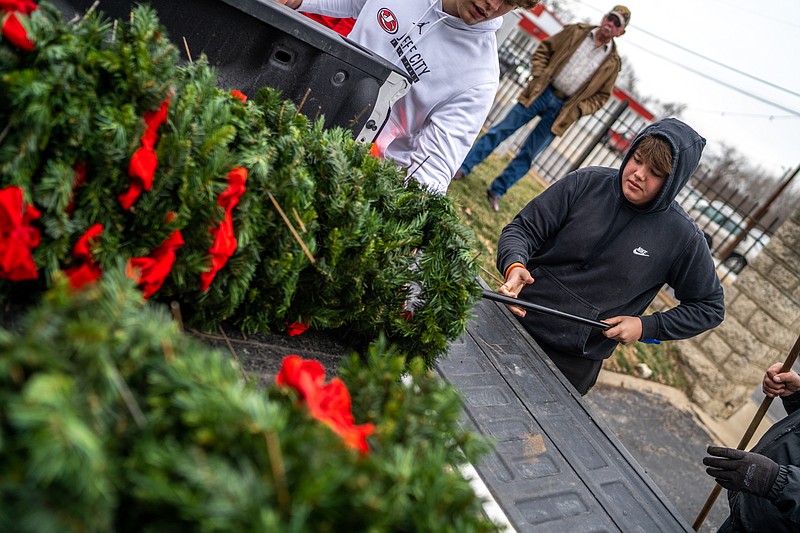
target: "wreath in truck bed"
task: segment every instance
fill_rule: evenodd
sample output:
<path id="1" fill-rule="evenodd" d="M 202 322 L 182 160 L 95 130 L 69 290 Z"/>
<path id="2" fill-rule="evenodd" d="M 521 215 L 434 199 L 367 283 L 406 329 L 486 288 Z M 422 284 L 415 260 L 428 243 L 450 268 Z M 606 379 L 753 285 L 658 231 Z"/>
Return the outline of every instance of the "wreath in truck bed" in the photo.
<path id="1" fill-rule="evenodd" d="M 487 452 L 486 442 L 461 429 L 459 396 L 429 369 L 465 329 L 468 312 L 480 296 L 469 229 L 460 223 L 450 199 L 409 184 L 393 164 L 374 158 L 343 129 L 326 130 L 269 88 L 253 95 L 218 89 L 214 70 L 202 59 L 181 66 L 153 10 L 138 6 L 127 20 L 109 21 L 96 12 L 66 23 L 52 5 L 24 0 L 0 0 L 0 295 L 5 328 L 0 335 L 0 531 L 406 531 L 421 530 L 489 531 L 497 528 L 482 515 L 480 501 L 455 467 Z M 288 356 L 274 385 L 263 388 L 248 380 L 232 359 L 181 333 L 161 303 L 179 301 L 187 323 L 203 330 L 234 324 L 246 331 L 301 331 L 305 326 L 333 332 L 364 355 L 346 357 L 333 380 L 327 381 L 321 364 Z"/>
<path id="2" fill-rule="evenodd" d="M 67 24 L 49 4 L 38 9 L 30 0 L 7 0 L 6 19 L 13 16 L 20 28 L 15 37 L 0 40 L 0 150 L 0 298 L 9 302 L 31 297 L 52 284 L 56 276 L 65 274 L 76 288 L 96 281 L 121 257 L 147 299 L 179 302 L 190 325 L 214 330 L 222 320 L 248 331 L 282 331 L 289 325 L 341 332 L 353 345 L 366 345 L 383 332 L 407 355 L 423 356 L 430 366 L 465 329 L 470 310 L 480 296 L 470 229 L 461 223 L 450 198 L 424 191 L 413 180 L 405 187 L 403 174 L 392 163 L 375 158 L 344 129 L 323 129 L 321 120 L 312 123 L 297 107 L 269 88 L 253 95 L 218 89 L 214 70 L 202 59 L 179 66 L 179 51 L 169 42 L 152 9 L 134 9 L 129 21 L 110 22 L 95 12 Z"/>

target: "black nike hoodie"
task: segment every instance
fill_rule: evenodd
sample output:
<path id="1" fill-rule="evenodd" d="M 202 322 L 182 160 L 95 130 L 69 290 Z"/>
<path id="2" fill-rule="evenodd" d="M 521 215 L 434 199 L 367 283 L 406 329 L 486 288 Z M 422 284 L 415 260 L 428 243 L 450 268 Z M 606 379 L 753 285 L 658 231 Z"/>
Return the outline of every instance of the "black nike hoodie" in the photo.
<path id="1" fill-rule="evenodd" d="M 645 128 L 634 140 L 619 169 L 590 166 L 570 173 L 532 200 L 502 231 L 498 244 L 497 267 L 502 274 L 514 262 L 524 263 L 536 281 L 522 289 L 519 297 L 540 305 L 598 320 L 615 316 L 640 316 L 643 326 L 643 338 L 665 340 L 688 338 L 719 325 L 724 317 L 724 295 L 707 243 L 701 231 L 675 200 L 678 192 L 686 185 L 699 162 L 706 141 L 686 124 L 676 119 L 664 119 Z M 647 134 L 662 137 L 672 145 L 673 166 L 659 194 L 649 206 L 640 209 L 627 201 L 622 192 L 622 171 L 641 138 Z M 611 356 L 617 342 L 604 337 L 599 330 L 529 310 L 521 322 L 543 348 L 597 360 Z M 680 305 L 666 311 L 641 317 L 665 282 L 672 287 Z"/>

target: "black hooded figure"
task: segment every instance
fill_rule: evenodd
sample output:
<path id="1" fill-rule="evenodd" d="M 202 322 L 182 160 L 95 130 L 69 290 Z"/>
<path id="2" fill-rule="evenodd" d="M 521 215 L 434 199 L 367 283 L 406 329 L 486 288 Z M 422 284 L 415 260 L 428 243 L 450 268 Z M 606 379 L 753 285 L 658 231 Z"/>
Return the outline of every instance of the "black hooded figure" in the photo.
<path id="1" fill-rule="evenodd" d="M 724 317 L 724 295 L 707 242 L 697 225 L 675 200 L 699 164 L 706 140 L 686 124 L 671 117 L 648 126 L 635 138 L 620 168 L 588 167 L 571 172 L 528 203 L 503 230 L 498 242 L 497 267 L 507 280 L 500 292 L 579 316 L 609 322 L 616 326 L 604 331 L 536 313 L 512 309 L 526 329 L 582 395 L 595 383 L 603 360 L 610 356 L 619 342 L 628 343 L 643 339 L 672 340 L 689 338 L 720 324 Z M 664 284 L 671 286 L 679 305 L 665 311 L 643 315 Z M 660 144 L 664 170 L 653 172 L 647 147 Z M 622 332 L 623 324 L 635 324 L 636 338 Z M 643 142 L 653 136 L 657 141 Z"/>

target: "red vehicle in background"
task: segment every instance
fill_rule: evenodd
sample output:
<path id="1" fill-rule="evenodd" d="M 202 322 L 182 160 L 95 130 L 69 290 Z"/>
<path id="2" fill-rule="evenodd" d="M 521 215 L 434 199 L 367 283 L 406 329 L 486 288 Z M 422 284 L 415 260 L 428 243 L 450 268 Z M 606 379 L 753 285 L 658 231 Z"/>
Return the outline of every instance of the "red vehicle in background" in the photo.
<path id="1" fill-rule="evenodd" d="M 621 155 L 626 154 L 637 134 L 653 120 L 654 115 L 649 111 L 630 94 L 616 86 L 613 92 L 614 97 L 621 103 L 627 107 L 618 117 L 608 130 L 602 141 L 609 149 Z"/>
<path id="2" fill-rule="evenodd" d="M 603 142 L 608 148 L 621 154 L 623 154 L 627 151 L 636 135 L 636 132 L 630 130 L 625 133 L 620 133 L 610 129 L 607 132 Z"/>

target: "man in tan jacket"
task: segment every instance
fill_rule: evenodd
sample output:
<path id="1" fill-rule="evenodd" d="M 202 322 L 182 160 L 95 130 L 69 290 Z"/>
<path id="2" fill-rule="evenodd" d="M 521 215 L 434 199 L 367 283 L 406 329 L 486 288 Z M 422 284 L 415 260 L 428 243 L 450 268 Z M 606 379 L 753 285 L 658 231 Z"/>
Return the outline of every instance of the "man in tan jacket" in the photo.
<path id="1" fill-rule="evenodd" d="M 542 41 L 533 54 L 530 80 L 518 98 L 518 102 L 504 118 L 484 135 L 471 149 L 454 178 L 461 179 L 488 156 L 500 143 L 536 116 L 541 116 L 540 121 L 525 141 L 516 157 L 491 184 L 486 193 L 491 209 L 499 211 L 499 198 L 527 173 L 534 159 L 555 137 L 561 135 L 582 116 L 592 114 L 603 106 L 611 95 L 621 64 L 613 39 L 624 34 L 631 15 L 628 7 L 617 5 L 605 15 L 599 27 L 578 23 L 565 26 L 562 31 Z"/>

